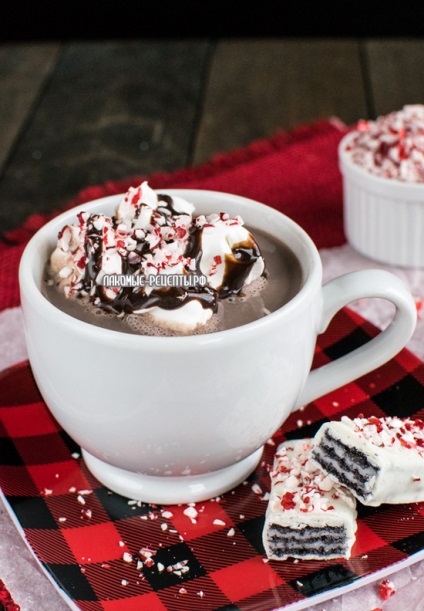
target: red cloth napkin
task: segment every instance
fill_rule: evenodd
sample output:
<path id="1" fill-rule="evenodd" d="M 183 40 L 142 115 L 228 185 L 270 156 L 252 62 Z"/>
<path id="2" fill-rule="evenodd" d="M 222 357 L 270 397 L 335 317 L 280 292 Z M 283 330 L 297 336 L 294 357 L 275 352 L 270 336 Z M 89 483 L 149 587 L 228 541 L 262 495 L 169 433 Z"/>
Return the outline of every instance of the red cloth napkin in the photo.
<path id="1" fill-rule="evenodd" d="M 89 187 L 80 193 L 76 199 L 67 204 L 66 208 L 97 198 L 122 192 L 146 179 L 152 188 L 195 188 L 222 191 L 249 197 L 272 206 L 288 215 L 306 230 L 319 248 L 336 246 L 345 242 L 342 223 L 342 189 L 341 176 L 338 168 L 337 147 L 347 129 L 339 120 L 321 120 L 305 126 L 301 126 L 289 132 L 280 132 L 269 139 L 256 141 L 246 147 L 214 157 L 211 161 L 194 168 L 184 169 L 171 173 L 155 174 L 149 177 L 135 177 L 118 182 Z M 19 295 L 17 273 L 20 257 L 29 238 L 48 220 L 61 211 L 48 215 L 34 214 L 18 229 L 6 234 L 0 244 L 0 310 L 19 305 Z"/>

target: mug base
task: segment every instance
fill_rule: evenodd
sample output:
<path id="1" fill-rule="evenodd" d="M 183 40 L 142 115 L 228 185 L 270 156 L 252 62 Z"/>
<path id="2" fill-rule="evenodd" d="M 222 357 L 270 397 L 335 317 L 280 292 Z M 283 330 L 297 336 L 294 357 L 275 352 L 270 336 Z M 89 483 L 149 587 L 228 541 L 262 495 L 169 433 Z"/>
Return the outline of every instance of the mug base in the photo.
<path id="1" fill-rule="evenodd" d="M 231 466 L 215 471 L 199 475 L 187 476 L 153 476 L 132 472 L 116 467 L 98 459 L 82 448 L 82 453 L 85 463 L 92 474 L 108 489 L 127 498 L 147 503 L 164 505 L 204 501 L 220 495 L 232 489 L 244 481 L 254 470 L 258 464 L 263 452 L 263 446 L 243 460 Z"/>

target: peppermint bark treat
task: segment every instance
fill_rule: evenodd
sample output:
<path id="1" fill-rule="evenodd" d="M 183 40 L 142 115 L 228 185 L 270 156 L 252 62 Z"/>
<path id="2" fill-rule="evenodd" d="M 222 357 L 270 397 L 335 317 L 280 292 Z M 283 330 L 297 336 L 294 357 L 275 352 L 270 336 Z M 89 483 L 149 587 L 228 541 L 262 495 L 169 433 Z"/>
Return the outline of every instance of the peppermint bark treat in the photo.
<path id="1" fill-rule="evenodd" d="M 383 503 L 397 504 L 424 501 L 424 422 L 420 420 L 402 419 L 395 417 L 378 418 L 374 417 L 367 418 L 361 417 L 353 419 L 344 416 L 340 422 L 325 423 L 315 435 L 315 445 L 312 455 L 313 460 L 328 474 L 338 482 L 348 487 L 351 491 L 364 505 L 377 506 Z"/>
<path id="2" fill-rule="evenodd" d="M 356 501 L 349 491 L 335 482 L 318 468 L 309 457 L 313 444 L 313 440 L 296 440 L 281 444 L 277 449 L 271 474 L 271 492 L 266 514 L 263 532 L 263 543 L 267 556 L 272 559 L 283 560 L 288 558 L 315 559 L 349 558 L 356 531 Z"/>

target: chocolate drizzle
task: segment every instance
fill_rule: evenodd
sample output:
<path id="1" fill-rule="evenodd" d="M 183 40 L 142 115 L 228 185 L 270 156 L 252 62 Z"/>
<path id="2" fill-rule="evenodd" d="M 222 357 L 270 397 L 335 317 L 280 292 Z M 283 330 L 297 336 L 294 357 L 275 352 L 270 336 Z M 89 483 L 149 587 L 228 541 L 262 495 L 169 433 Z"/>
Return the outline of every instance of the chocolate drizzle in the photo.
<path id="1" fill-rule="evenodd" d="M 219 294 L 221 298 L 240 293 L 244 285 L 247 278 L 255 263 L 261 255 L 259 248 L 255 241 L 251 240 L 235 245 L 232 249 L 232 255 L 226 255 L 225 260 L 225 270 L 223 282 Z"/>
<path id="2" fill-rule="evenodd" d="M 189 231 L 189 235 L 187 245 L 184 254 L 184 256 L 189 258 L 195 261 L 195 268 L 196 272 L 200 273 L 200 262 L 202 255 L 201 243 L 202 231 L 199 227 L 192 226 Z"/>
<path id="3" fill-rule="evenodd" d="M 84 288 L 88 288 L 95 280 L 100 270 L 100 259 L 102 252 L 102 231 L 95 228 L 92 216 L 87 224 L 87 231 L 84 245 L 86 257 L 86 261 L 84 279 Z"/>
<path id="4" fill-rule="evenodd" d="M 232 246 L 232 255 L 225 255 L 225 270 L 222 284 L 218 292 L 219 298 L 223 299 L 233 295 L 239 294 L 243 288 L 246 280 L 255 263 L 261 256 L 260 249 L 253 239 Z M 195 260 L 196 270 L 200 274 L 200 262 L 202 255 L 202 229 L 193 226 L 190 231 L 190 235 L 185 253 L 185 256 Z"/>
<path id="5" fill-rule="evenodd" d="M 147 292 L 144 286 L 121 286 L 114 294 L 98 282 L 98 276 L 102 269 L 102 259 L 109 247 L 105 239 L 103 225 L 99 221 L 102 217 L 98 215 L 91 215 L 87 218 L 84 248 L 85 255 L 84 260 L 85 266 L 81 289 L 98 307 L 115 314 L 130 314 L 137 311 L 157 307 L 166 310 L 173 310 L 182 306 L 195 299 L 205 308 L 217 312 L 219 299 L 240 293 L 253 266 L 261 255 L 259 248 L 253 238 L 234 245 L 231 255 L 225 255 L 225 269 L 221 286 L 218 290 L 208 286 L 195 285 L 188 287 L 177 286 L 156 288 Z M 139 234 L 135 226 L 130 237 L 137 243 L 131 251 L 113 244 L 113 249 L 118 247 L 122 268 L 122 275 L 139 275 L 141 270 L 140 264 L 143 258 L 154 253 L 154 249 L 146 239 L 146 233 L 143 229 Z M 189 233 L 183 258 L 189 261 L 184 270 L 186 274 L 195 273 L 201 276 L 202 240 L 203 229 L 194 223 L 188 229 Z M 157 210 L 152 210 L 152 224 L 156 223 L 160 227 L 168 226 L 173 228 L 173 216 L 184 214 L 175 209 L 173 200 L 169 195 L 160 194 Z M 139 217 L 141 206 L 137 206 L 135 213 L 135 220 Z M 122 222 L 113 217 L 112 221 L 115 228 Z M 80 216 L 79 220 L 82 227 L 83 220 Z"/>
<path id="6" fill-rule="evenodd" d="M 98 306 L 105 310 L 117 314 L 123 313 L 130 314 L 136 311 L 143 309 L 151 308 L 155 306 L 165 310 L 172 310 L 181 307 L 194 299 L 198 300 L 204 308 L 210 308 L 216 313 L 218 305 L 216 291 L 208 287 L 194 287 L 187 289 L 180 287 L 170 287 L 153 290 L 148 296 L 142 288 L 134 289 L 130 287 L 123 287 L 116 298 L 111 301 L 106 302 L 101 300 Z"/>
<path id="7" fill-rule="evenodd" d="M 173 215 L 177 215 L 182 213 L 178 211 L 174 208 L 173 203 L 173 199 L 171 196 L 164 194 L 160 194 L 158 195 L 159 203 L 157 210 L 162 213 L 166 215 L 172 214 Z M 165 202 L 165 206 L 161 206 L 161 202 Z"/>

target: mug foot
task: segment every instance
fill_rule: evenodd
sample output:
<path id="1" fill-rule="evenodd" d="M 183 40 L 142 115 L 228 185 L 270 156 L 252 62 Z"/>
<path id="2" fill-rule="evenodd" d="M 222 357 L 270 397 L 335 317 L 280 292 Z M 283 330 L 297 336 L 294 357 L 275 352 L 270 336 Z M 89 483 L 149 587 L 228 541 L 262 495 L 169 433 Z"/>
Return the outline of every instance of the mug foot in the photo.
<path id="1" fill-rule="evenodd" d="M 241 461 L 223 469 L 199 475 L 187 476 L 152 476 L 131 472 L 111 465 L 95 457 L 86 451 L 82 450 L 83 459 L 91 473 L 106 487 L 116 493 L 128 498 L 154 504 L 173 504 L 194 502 L 207 500 L 223 494 L 243 482 L 255 469 L 262 455 L 263 446 Z"/>

